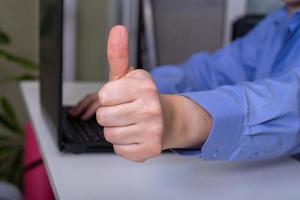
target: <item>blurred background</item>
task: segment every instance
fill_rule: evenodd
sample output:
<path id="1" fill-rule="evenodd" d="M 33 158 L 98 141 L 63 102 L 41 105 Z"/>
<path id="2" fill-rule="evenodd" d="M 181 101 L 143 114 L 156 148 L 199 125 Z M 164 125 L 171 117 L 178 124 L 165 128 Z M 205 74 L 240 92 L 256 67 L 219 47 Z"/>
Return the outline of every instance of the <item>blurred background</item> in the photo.
<path id="1" fill-rule="evenodd" d="M 143 37 L 136 34 L 136 26 L 132 25 L 140 15 L 134 12 L 137 0 L 66 0 L 65 15 L 65 51 L 66 59 L 64 64 L 65 72 L 65 80 L 72 81 L 103 81 L 107 79 L 106 47 L 106 38 L 111 25 L 122 23 L 130 27 L 131 39 L 131 46 L 132 60 L 133 65 L 144 64 L 146 68 L 155 65 L 171 63 L 180 63 L 195 51 L 212 51 L 229 43 L 232 38 L 233 23 L 239 18 L 246 15 L 264 15 L 279 8 L 281 4 L 281 0 L 232 0 L 230 4 L 225 4 L 225 0 L 189 0 L 185 1 L 171 0 L 153 0 L 153 23 L 159 21 L 157 34 L 163 34 L 167 32 L 175 32 L 176 24 L 184 24 L 184 20 L 189 16 L 193 23 L 198 23 L 199 30 L 203 37 L 184 37 L 186 43 L 197 40 L 197 49 L 191 45 L 182 46 L 180 42 L 173 44 L 178 38 L 175 34 L 171 37 L 167 34 L 156 39 L 157 56 L 151 57 L 151 36 L 144 36 L 150 38 L 142 44 L 134 42 L 135 37 Z M 5 168 L 8 157 L 19 156 L 21 159 L 22 145 L 22 127 L 29 119 L 20 92 L 18 80 L 34 79 L 38 77 L 39 49 L 39 0 L 0 0 L 0 7 L 0 115 L 0 178 L 13 183 L 21 187 L 20 178 L 23 168 L 18 168 L 19 174 L 15 173 L 15 177 L 7 175 Z M 201 6 L 195 15 L 187 15 L 191 12 L 184 13 L 186 4 L 192 5 L 200 2 Z M 146 45 L 150 54 L 146 59 L 142 54 L 138 60 L 136 56 L 139 50 L 143 51 Z M 17 132 L 19 139 L 5 139 L 8 132 Z M 7 149 L 6 141 L 10 141 L 12 146 L 19 148 L 18 153 Z M 182 48 L 185 52 L 174 52 L 170 54 L 168 49 Z M 11 160 L 11 165 L 20 165 L 20 160 Z M 211 13 L 211 18 L 200 19 L 200 17 Z M 226 6 L 225 10 L 214 5 Z M 146 14 L 143 21 L 147 20 Z M 6 153 L 2 155 L 1 151 Z"/>

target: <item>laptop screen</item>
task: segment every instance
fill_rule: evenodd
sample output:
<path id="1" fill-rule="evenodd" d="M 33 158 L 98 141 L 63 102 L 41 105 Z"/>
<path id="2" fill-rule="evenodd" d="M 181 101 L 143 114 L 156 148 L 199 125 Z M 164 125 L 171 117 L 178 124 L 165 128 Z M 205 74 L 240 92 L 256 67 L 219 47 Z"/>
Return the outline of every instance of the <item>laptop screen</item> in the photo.
<path id="1" fill-rule="evenodd" d="M 41 102 L 43 110 L 51 124 L 56 132 L 59 130 L 61 102 L 61 94 L 62 64 L 62 20 L 63 0 L 40 0 L 40 82 Z"/>

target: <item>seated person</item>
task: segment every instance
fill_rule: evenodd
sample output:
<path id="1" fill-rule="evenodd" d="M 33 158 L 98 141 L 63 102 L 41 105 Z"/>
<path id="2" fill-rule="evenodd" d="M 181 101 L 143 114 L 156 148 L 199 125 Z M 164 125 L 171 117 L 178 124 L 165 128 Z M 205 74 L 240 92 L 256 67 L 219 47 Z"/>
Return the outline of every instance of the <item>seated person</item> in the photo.
<path id="1" fill-rule="evenodd" d="M 268 159 L 300 152 L 300 24 L 300 0 L 285 0 L 285 7 L 270 15 L 246 36 L 233 42 L 228 46 L 212 54 L 200 53 L 194 55 L 184 63 L 178 66 L 162 66 L 149 73 L 143 70 L 135 70 L 129 67 L 128 54 L 128 37 L 126 29 L 121 26 L 117 26 L 112 29 L 108 42 L 108 56 L 110 68 L 110 81 L 96 94 L 89 95 L 70 111 L 71 115 L 87 119 L 96 113 L 98 123 L 104 127 L 105 138 L 114 145 L 115 153 L 129 160 L 140 162 L 159 155 L 163 149 L 175 149 L 186 148 L 191 150 L 177 150 L 181 154 L 198 156 L 206 160 L 239 160 Z"/>

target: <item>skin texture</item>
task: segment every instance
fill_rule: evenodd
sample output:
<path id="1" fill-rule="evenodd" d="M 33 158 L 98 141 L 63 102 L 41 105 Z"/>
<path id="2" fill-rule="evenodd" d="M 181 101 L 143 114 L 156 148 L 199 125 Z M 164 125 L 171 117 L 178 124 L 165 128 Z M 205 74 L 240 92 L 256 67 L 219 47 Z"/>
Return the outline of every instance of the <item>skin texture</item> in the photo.
<path id="1" fill-rule="evenodd" d="M 89 95 L 76 106 L 70 110 L 70 114 L 75 117 L 80 115 L 83 119 L 87 119 L 94 114 L 97 107 L 96 114 L 98 123 L 104 127 L 104 135 L 106 140 L 112 143 L 116 154 L 126 159 L 137 162 L 143 162 L 148 159 L 155 157 L 161 154 L 162 150 L 172 148 L 200 148 L 210 133 L 212 121 L 211 117 L 202 107 L 185 97 L 177 95 L 160 95 L 150 74 L 143 70 L 134 70 L 129 64 L 128 41 L 128 34 L 126 28 L 122 26 L 115 26 L 109 35 L 107 52 L 110 69 L 109 74 L 109 82 L 104 85 L 97 94 L 98 100 L 96 102 L 96 94 Z"/>

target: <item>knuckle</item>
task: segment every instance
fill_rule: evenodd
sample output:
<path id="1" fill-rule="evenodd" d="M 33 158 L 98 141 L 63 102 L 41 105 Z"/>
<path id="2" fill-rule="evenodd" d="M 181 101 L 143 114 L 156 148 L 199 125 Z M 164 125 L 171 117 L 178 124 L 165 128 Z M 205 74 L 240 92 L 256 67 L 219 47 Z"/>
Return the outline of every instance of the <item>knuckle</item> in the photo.
<path id="1" fill-rule="evenodd" d="M 113 134 L 111 129 L 109 128 L 104 128 L 104 137 L 106 141 L 113 143 L 115 141 L 115 137 L 114 134 Z"/>
<path id="2" fill-rule="evenodd" d="M 140 85 L 142 86 L 140 86 L 143 91 L 148 92 L 151 94 L 153 93 L 157 93 L 157 89 L 156 86 L 152 80 L 144 80 L 144 82 Z"/>
<path id="3" fill-rule="evenodd" d="M 144 70 L 140 69 L 136 69 L 134 70 L 130 73 L 134 76 L 139 76 L 137 77 L 148 75 L 148 74 L 149 73 Z"/>
<path id="4" fill-rule="evenodd" d="M 108 94 L 108 84 L 106 84 L 99 90 L 98 95 L 98 99 L 100 103 L 100 104 L 104 104 L 106 102 Z"/>
<path id="5" fill-rule="evenodd" d="M 146 118 L 150 118 L 155 117 L 155 118 L 161 115 L 162 111 L 160 105 L 156 103 L 150 103 L 150 105 L 149 106 L 145 106 L 143 110 L 142 111 L 142 115 Z"/>
<path id="6" fill-rule="evenodd" d="M 156 85 L 150 82 L 150 83 L 147 81 L 144 82 L 146 83 L 141 83 L 140 86 L 139 90 L 140 92 L 140 96 L 142 99 L 147 101 L 148 102 L 158 102 L 158 99 L 159 93 L 156 87 Z"/>
<path id="7" fill-rule="evenodd" d="M 149 150 L 149 151 L 150 156 L 148 157 L 156 157 L 160 155 L 162 151 L 162 149 L 161 145 L 155 145 L 154 147 Z"/>
<path id="8" fill-rule="evenodd" d="M 105 117 L 103 116 L 103 112 L 101 108 L 99 108 L 96 112 L 96 117 L 98 124 L 103 125 L 104 125 L 105 121 L 104 122 Z"/>
<path id="9" fill-rule="evenodd" d="M 113 146 L 115 154 L 121 157 L 127 158 L 126 157 L 126 152 L 122 149 L 124 148 L 118 147 L 115 145 Z"/>
<path id="10" fill-rule="evenodd" d="M 161 115 L 162 111 L 162 109 L 159 103 L 153 103 L 153 105 L 151 107 L 151 112 L 155 115 Z"/>
<path id="11" fill-rule="evenodd" d="M 144 80 L 150 80 L 152 79 L 150 74 L 146 71 L 141 69 L 136 69 L 132 71 L 128 74 L 128 77 L 137 78 L 135 79 Z"/>
<path id="12" fill-rule="evenodd" d="M 123 148 L 118 146 L 118 147 L 114 145 L 114 150 L 115 154 L 121 157 L 130 161 L 138 163 L 142 163 L 146 161 L 146 158 L 140 157 L 142 156 L 137 156 L 139 152 L 129 152 Z"/>
<path id="13" fill-rule="evenodd" d="M 104 102 L 104 100 L 105 96 L 104 98 L 105 95 L 103 91 L 104 90 L 100 90 L 98 93 L 98 99 L 100 104 L 103 104 Z"/>

